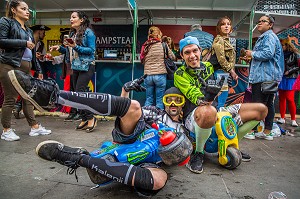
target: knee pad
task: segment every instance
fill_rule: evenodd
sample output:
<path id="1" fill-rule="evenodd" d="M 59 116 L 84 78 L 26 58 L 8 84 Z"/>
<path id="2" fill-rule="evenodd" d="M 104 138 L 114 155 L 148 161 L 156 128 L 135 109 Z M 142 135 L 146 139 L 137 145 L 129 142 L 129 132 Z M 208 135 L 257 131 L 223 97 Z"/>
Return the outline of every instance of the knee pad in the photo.
<path id="1" fill-rule="evenodd" d="M 186 159 L 187 161 L 193 150 L 193 148 L 192 144 L 188 138 L 184 133 L 177 132 L 175 138 L 172 142 L 167 145 L 159 145 L 158 149 L 158 153 L 162 160 L 166 165 L 173 165 L 183 163 L 184 163 Z"/>
<path id="2" fill-rule="evenodd" d="M 128 98 L 121 97 L 117 96 L 111 96 L 111 115 L 113 115 L 123 117 L 127 112 L 130 106 L 131 102 L 132 101 Z"/>
<path id="3" fill-rule="evenodd" d="M 158 165 L 150 163 L 143 163 L 139 165 L 138 166 L 138 167 L 135 174 L 135 178 L 134 187 L 139 196 L 148 197 L 150 197 L 155 195 L 162 189 L 154 190 L 153 189 L 154 184 L 153 186 L 154 181 L 153 177 L 151 173 L 147 168 L 160 168 Z"/>

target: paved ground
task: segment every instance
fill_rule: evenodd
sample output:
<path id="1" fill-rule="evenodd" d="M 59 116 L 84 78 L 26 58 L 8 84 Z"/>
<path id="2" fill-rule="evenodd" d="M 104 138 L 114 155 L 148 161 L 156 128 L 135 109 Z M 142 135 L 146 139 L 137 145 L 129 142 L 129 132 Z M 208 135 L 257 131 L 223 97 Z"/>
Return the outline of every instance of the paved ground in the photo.
<path id="1" fill-rule="evenodd" d="M 65 123 L 61 117 L 47 116 L 37 116 L 38 120 L 47 128 L 52 129 L 53 133 L 49 136 L 29 137 L 29 128 L 25 119 L 13 120 L 13 124 L 12 128 L 16 129 L 17 134 L 21 137 L 21 141 L 13 142 L 0 141 L 0 199 L 31 199 L 41 198 L 45 199 L 78 198 L 103 198 L 108 199 L 112 198 L 129 199 L 138 198 L 131 188 L 117 183 L 113 183 L 104 187 L 92 190 L 90 188 L 94 186 L 90 181 L 85 169 L 80 168 L 76 171 L 79 178 L 78 183 L 73 175 L 66 175 L 67 170 L 65 167 L 53 162 L 48 162 L 38 158 L 35 154 L 34 150 L 39 142 L 49 139 L 57 140 L 71 146 L 79 146 L 86 147 L 89 151 L 98 147 L 102 141 L 111 139 L 110 133 L 113 126 L 113 121 L 99 121 L 96 131 L 88 134 L 84 132 L 74 130 L 76 123 L 71 122 Z M 291 128 L 292 132 L 295 136 L 283 136 L 270 141 L 257 139 L 255 140 L 248 140 L 244 139 L 240 144 L 242 150 L 249 152 L 252 157 L 252 161 L 247 163 L 242 163 L 236 170 L 227 170 L 221 167 L 213 160 L 206 160 L 204 166 L 204 173 L 196 175 L 190 172 L 184 167 L 178 167 L 166 168 L 169 175 L 169 180 L 165 187 L 155 198 L 190 198 L 223 199 L 229 198 L 240 199 L 267 199 L 270 192 L 277 191 L 281 191 L 286 194 L 289 199 L 300 199 L 300 127 L 298 128 Z M 286 126 L 290 128 L 288 123 Z"/>

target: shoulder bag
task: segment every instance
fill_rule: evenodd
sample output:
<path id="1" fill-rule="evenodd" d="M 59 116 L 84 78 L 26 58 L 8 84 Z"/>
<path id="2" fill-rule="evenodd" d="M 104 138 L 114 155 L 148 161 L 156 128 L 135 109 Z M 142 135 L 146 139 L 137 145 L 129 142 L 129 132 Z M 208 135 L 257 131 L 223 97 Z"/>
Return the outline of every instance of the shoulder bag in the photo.
<path id="1" fill-rule="evenodd" d="M 75 58 L 72 60 L 71 69 L 79 71 L 88 71 L 89 69 L 89 65 L 90 67 L 91 62 L 85 61 L 81 61 L 78 56 L 77 58 Z"/>
<path id="2" fill-rule="evenodd" d="M 173 80 L 174 78 L 174 73 L 177 69 L 177 67 L 173 60 L 171 60 L 168 56 L 168 47 L 165 45 L 168 45 L 164 42 L 162 42 L 163 47 L 164 51 L 164 62 L 167 72 L 167 79 L 169 80 Z"/>
<path id="3" fill-rule="evenodd" d="M 217 58 L 217 56 L 213 48 L 211 51 L 211 55 L 208 61 L 209 62 L 213 65 L 214 69 L 214 71 L 221 69 L 222 69 L 222 68 Z M 229 57 L 228 59 L 225 55 L 226 60 L 229 61 Z"/>
<path id="4" fill-rule="evenodd" d="M 212 54 L 212 48 L 209 49 L 205 52 L 203 51 L 202 55 L 205 55 L 202 57 L 202 61 L 205 62 L 209 62 L 210 59 Z"/>
<path id="5" fill-rule="evenodd" d="M 265 82 L 262 82 L 261 86 L 261 90 L 263 94 L 275 94 L 278 90 L 278 85 L 279 85 L 277 81 L 269 81 Z"/>
<path id="6" fill-rule="evenodd" d="M 261 86 L 261 90 L 263 94 L 274 94 L 278 91 L 278 87 L 279 85 L 278 81 L 274 80 L 270 81 L 262 82 Z M 274 54 L 276 54 L 276 47 L 275 50 Z"/>

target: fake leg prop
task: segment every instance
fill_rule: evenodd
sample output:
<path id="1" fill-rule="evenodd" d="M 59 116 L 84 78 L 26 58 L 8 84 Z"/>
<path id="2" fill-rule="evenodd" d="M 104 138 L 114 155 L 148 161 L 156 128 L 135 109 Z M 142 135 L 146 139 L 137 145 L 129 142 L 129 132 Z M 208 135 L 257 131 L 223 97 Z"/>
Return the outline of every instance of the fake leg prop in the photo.
<path id="1" fill-rule="evenodd" d="M 204 146 L 207 140 L 211 134 L 211 132 L 212 128 L 205 129 L 201 128 L 196 124 L 195 125 L 195 129 L 196 143 L 196 147 L 195 151 L 198 152 L 204 153 Z"/>
<path id="2" fill-rule="evenodd" d="M 251 121 L 246 122 L 241 126 L 240 126 L 237 133 L 238 137 L 238 138 L 239 143 L 241 139 L 255 127 L 259 122 L 260 121 L 253 120 Z"/>

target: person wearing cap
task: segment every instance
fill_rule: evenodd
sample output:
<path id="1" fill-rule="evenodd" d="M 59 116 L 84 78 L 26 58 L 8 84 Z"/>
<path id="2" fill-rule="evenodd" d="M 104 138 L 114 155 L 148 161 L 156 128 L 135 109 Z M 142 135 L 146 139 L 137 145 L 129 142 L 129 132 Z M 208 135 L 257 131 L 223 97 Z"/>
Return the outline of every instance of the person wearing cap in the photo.
<path id="1" fill-rule="evenodd" d="M 201 173 L 203 170 L 204 146 L 211 133 L 212 127 L 214 126 L 217 119 L 217 103 L 215 99 L 221 90 L 224 79 L 219 82 L 215 81 L 213 66 L 208 62 L 200 62 L 201 52 L 201 48 L 198 40 L 194 37 L 189 36 L 179 41 L 180 52 L 185 64 L 178 68 L 174 75 L 174 84 L 183 94 L 186 98 L 186 102 L 183 111 L 183 122 L 188 130 L 195 133 L 196 142 L 196 146 L 194 154 L 187 165 L 190 171 L 197 173 Z M 243 104 L 237 104 L 225 107 L 218 111 L 228 111 L 239 126 L 238 133 L 237 131 L 239 141 L 243 138 L 246 133 L 250 132 L 252 128 L 256 126 L 267 114 L 267 109 L 265 105 L 261 103 L 247 103 Z M 246 153 L 242 153 L 242 159 L 245 161 L 250 161 L 251 157 Z"/>
<path id="2" fill-rule="evenodd" d="M 193 24 L 191 27 L 191 28 L 190 32 L 185 33 L 184 36 L 185 37 L 192 36 L 197 38 L 199 42 L 199 44 L 202 50 L 202 56 L 204 56 L 212 46 L 213 40 L 214 40 L 214 36 L 211 34 L 202 30 L 202 26 L 199 24 Z"/>
<path id="3" fill-rule="evenodd" d="M 275 114 L 274 101 L 275 97 L 275 93 L 262 93 L 262 83 L 271 81 L 276 82 L 281 82 L 284 71 L 284 56 L 282 47 L 280 42 L 276 34 L 272 31 L 275 21 L 273 17 L 269 15 L 263 15 L 257 23 L 257 29 L 261 34 L 258 39 L 254 46 L 253 50 L 246 50 L 246 57 L 251 57 L 252 59 L 250 69 L 249 78 L 249 82 L 251 86 L 252 90 L 252 101 L 264 103 L 268 108 L 268 114 L 265 119 L 265 127 L 264 132 L 255 134 L 255 136 L 264 139 L 272 141 L 273 139 L 271 132 L 273 126 L 273 122 Z"/>
<path id="4" fill-rule="evenodd" d="M 40 61 L 44 61 L 44 57 L 46 54 L 46 50 L 45 45 L 43 41 L 44 37 L 46 36 L 45 32 L 49 30 L 51 30 L 52 29 L 44 25 L 35 25 L 31 27 L 30 27 L 33 31 L 34 36 L 36 43 L 36 49 L 37 57 Z"/>
<path id="5" fill-rule="evenodd" d="M 50 30 L 50 28 L 46 26 L 42 25 L 36 25 L 29 28 L 33 31 L 33 35 L 35 43 L 36 57 L 39 62 L 40 66 L 41 66 L 41 70 L 43 70 L 43 63 L 40 63 L 45 60 L 44 58 L 44 54 L 45 56 L 46 52 L 43 41 L 42 40 L 44 39 L 46 30 Z M 16 119 L 21 119 L 22 102 L 22 98 L 20 97 L 18 97 L 14 106 L 13 113 Z M 34 70 L 31 70 L 31 73 L 33 76 L 36 75 Z"/>
<path id="6" fill-rule="evenodd" d="M 182 148 L 184 152 L 192 150 L 192 144 L 184 133 L 184 128 L 182 124 L 181 115 L 182 109 L 185 103 L 185 99 L 182 93 L 177 88 L 173 87 L 165 91 L 163 99 L 165 110 L 160 109 L 155 106 L 142 107 L 138 101 L 129 99 L 129 95 L 130 91 L 143 92 L 147 90 L 141 85 L 144 81 L 146 75 L 132 81 L 125 83 L 122 88 L 121 96 L 115 96 L 104 93 L 94 93 L 92 97 L 88 92 L 79 92 L 57 91 L 58 87 L 48 86 L 46 81 L 42 81 L 35 78 L 30 78 L 30 82 L 25 80 L 29 78 L 24 73 L 17 73 L 15 79 L 21 87 L 17 87 L 18 91 L 36 86 L 37 92 L 35 96 L 32 96 L 31 100 L 35 106 L 40 103 L 43 103 L 38 99 L 42 92 L 46 96 L 55 96 L 54 101 L 58 104 L 72 106 L 75 108 L 84 108 L 89 110 L 96 114 L 107 115 L 116 115 L 115 127 L 112 132 L 113 141 L 122 144 L 127 144 L 135 142 L 145 130 L 152 128 L 153 123 L 159 124 L 176 129 L 176 135 L 180 134 L 182 139 L 176 143 L 176 147 Z M 167 179 L 167 173 L 157 165 L 153 163 L 145 163 L 137 166 L 127 163 L 114 162 L 109 159 L 91 157 L 85 149 L 81 148 L 75 148 L 66 146 L 56 141 L 47 140 L 39 144 L 35 150 L 38 156 L 49 161 L 55 161 L 59 163 L 75 170 L 80 166 L 86 168 L 93 183 L 98 184 L 103 183 L 103 178 L 109 181 L 113 179 L 123 184 L 134 186 L 136 191 L 143 195 L 148 196 L 154 195 L 165 186 Z M 102 176 L 100 171 L 107 171 Z M 107 172 L 108 175 L 103 177 Z M 117 180 L 119 179 L 127 179 L 125 180 Z"/>

